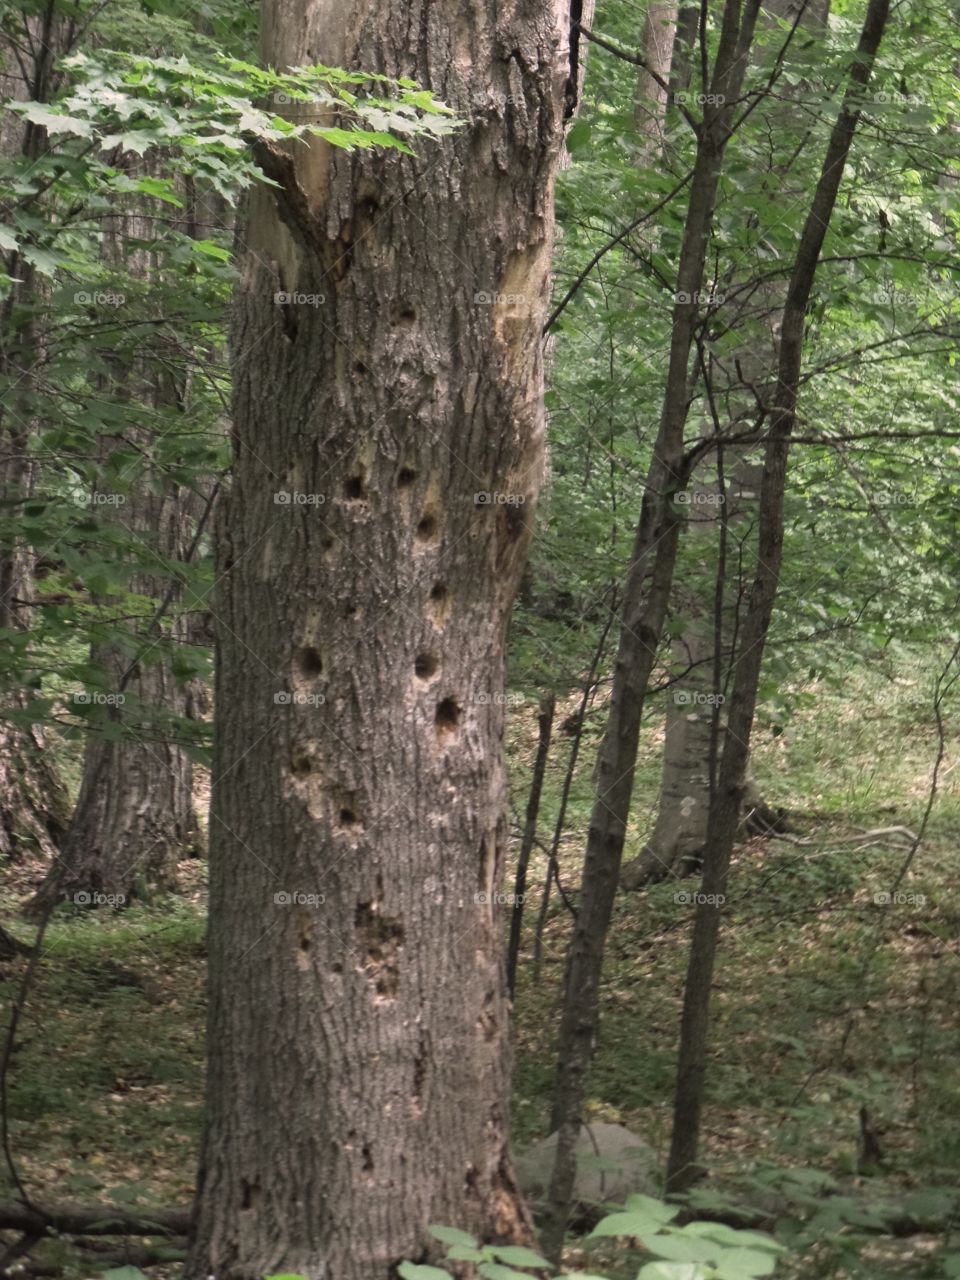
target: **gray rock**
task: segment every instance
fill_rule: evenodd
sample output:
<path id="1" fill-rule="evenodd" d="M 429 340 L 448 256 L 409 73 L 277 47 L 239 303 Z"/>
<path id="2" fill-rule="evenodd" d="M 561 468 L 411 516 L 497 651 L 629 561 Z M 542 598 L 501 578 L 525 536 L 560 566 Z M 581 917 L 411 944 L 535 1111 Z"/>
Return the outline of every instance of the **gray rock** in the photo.
<path id="1" fill-rule="evenodd" d="M 592 1206 L 622 1203 L 630 1194 L 659 1195 L 659 1161 L 653 1150 L 640 1138 L 621 1125 L 606 1123 L 594 1123 L 582 1128 L 577 1147 L 578 1168 L 574 1188 L 576 1211 L 585 1212 Z M 556 1151 L 557 1137 L 555 1132 L 516 1158 L 515 1164 L 519 1185 L 534 1207 L 546 1199 Z"/>

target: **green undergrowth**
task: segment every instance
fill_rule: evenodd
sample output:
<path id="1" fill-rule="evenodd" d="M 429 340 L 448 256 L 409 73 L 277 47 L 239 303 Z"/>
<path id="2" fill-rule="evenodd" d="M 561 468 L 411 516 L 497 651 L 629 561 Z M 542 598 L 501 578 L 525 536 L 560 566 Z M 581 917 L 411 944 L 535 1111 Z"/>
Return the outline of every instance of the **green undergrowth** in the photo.
<path id="1" fill-rule="evenodd" d="M 792 1210 L 799 1223 L 816 1217 L 816 1203 L 891 1204 L 936 1188 L 949 1192 L 960 1168 L 960 1081 L 957 1074 L 957 964 L 960 795 L 951 770 L 957 743 L 949 741 L 944 778 L 925 841 L 899 887 L 909 899 L 886 907 L 875 900 L 893 887 L 907 856 L 909 839 L 902 831 L 864 838 L 863 829 L 919 828 L 937 746 L 921 679 L 900 688 L 859 676 L 847 691 L 823 689 L 796 714 L 788 734 L 760 732 L 754 770 L 769 800 L 791 812 L 791 840 L 752 840 L 738 850 L 721 941 L 704 1130 L 705 1192 L 783 1214 L 785 1192 L 771 1190 L 778 1176 L 809 1199 Z M 182 1206 L 189 1202 L 201 1116 L 205 922 L 202 885 L 190 898 L 172 896 L 118 913 L 56 912 L 24 1018 L 9 1081 L 11 1139 L 21 1176 L 36 1198 Z M 669 882 L 618 900 L 607 954 L 601 1034 L 588 1104 L 592 1117 L 625 1123 L 663 1154 L 668 1143 L 676 1041 L 692 907 L 676 898 L 696 885 Z M 520 1147 L 546 1133 L 568 912 L 556 899 L 548 917 L 541 981 L 532 981 L 532 928 L 545 861 L 539 848 L 532 870 L 515 1018 L 515 1138 Z M 855 1227 L 840 1223 L 794 1253 L 783 1274 L 807 1278 L 941 1276 L 942 1212 L 929 1231 L 900 1240 L 876 1231 L 866 1245 Z M 589 776 L 597 733 L 590 731 L 561 852 L 563 882 L 573 887 L 589 806 Z M 522 813 L 536 729 L 529 698 L 512 716 L 509 736 L 517 815 Z M 628 838 L 635 853 L 648 830 L 657 781 L 656 726 L 650 725 L 639 768 L 637 818 Z M 556 735 L 540 828 L 545 843 L 552 828 L 570 736 Z M 880 1159 L 863 1160 L 860 1108 L 880 1140 Z M 32 934 L 7 896 L 0 922 L 27 940 Z M 8 1002 L 23 969 L 20 961 L 3 967 L 3 986 Z M 826 1179 L 812 1192 L 802 1176 Z"/>
<path id="2" fill-rule="evenodd" d="M 792 1212 L 805 1222 L 849 1196 L 857 1206 L 903 1204 L 910 1196 L 940 1195 L 941 1212 L 930 1219 L 938 1233 L 951 1217 L 950 1198 L 960 1182 L 960 1088 L 955 1067 L 958 1037 L 956 939 L 960 930 L 960 902 L 955 889 L 960 871 L 960 793 L 950 767 L 958 742 L 949 740 L 936 801 L 923 843 L 904 872 L 926 804 L 939 745 L 924 677 L 897 683 L 859 672 L 843 689 L 822 688 L 793 718 L 788 733 L 759 733 L 753 769 L 768 802 L 789 810 L 789 839 L 751 840 L 738 849 L 730 884 L 716 978 L 704 1129 L 705 1192 L 760 1210 L 790 1211 L 781 1194 L 771 1200 L 770 1181 L 797 1172 L 822 1178 L 822 1189 Z M 669 1140 L 676 1046 L 693 906 L 678 898 L 696 889 L 696 880 L 664 883 L 618 899 L 607 951 L 600 1036 L 588 1103 L 591 1117 L 626 1124 L 665 1156 Z M 533 982 L 529 947 L 523 959 L 516 1003 L 515 1135 L 522 1146 L 547 1132 L 560 981 L 571 917 L 555 900 L 549 915 L 541 982 Z M 806 1277 L 941 1275 L 940 1236 L 919 1232 L 887 1249 L 859 1241 L 857 1226 L 843 1222 L 828 1229 L 826 1215 L 819 1240 L 805 1243 L 796 1274 Z M 641 760 L 637 783 L 639 803 L 627 853 L 637 853 L 652 823 L 643 821 L 643 796 L 656 794 L 655 729 L 648 729 L 649 758 Z M 577 809 L 579 840 L 561 850 L 562 880 L 581 853 L 590 794 Z M 880 1159 L 863 1157 L 860 1108 L 879 1141 Z M 533 917 L 544 869 L 541 856 L 526 909 Z M 568 747 L 561 741 L 553 766 L 558 776 Z M 902 875 L 899 900 L 883 903 Z"/>
<path id="3" fill-rule="evenodd" d="M 45 936 L 43 957 L 24 1015 L 8 1088 L 13 1145 L 22 1177 L 36 1199 L 100 1199 L 123 1204 L 185 1203 L 190 1194 L 200 1117 L 203 1059 L 205 917 L 198 907 L 172 897 L 151 907 L 135 906 L 124 912 L 56 913 Z M 30 933 L 12 915 L 4 922 L 26 939 Z M 5 991 L 9 993 L 20 972 L 6 974 Z"/>

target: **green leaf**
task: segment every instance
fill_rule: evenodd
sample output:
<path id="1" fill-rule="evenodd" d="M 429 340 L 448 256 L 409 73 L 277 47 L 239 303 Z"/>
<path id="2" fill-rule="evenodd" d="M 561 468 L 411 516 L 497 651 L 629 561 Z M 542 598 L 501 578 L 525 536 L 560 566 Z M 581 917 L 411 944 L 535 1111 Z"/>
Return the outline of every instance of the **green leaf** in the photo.
<path id="1" fill-rule="evenodd" d="M 12 229 L 5 225 L 0 224 L 0 250 L 8 251 L 17 249 L 18 243 Z"/>
<path id="2" fill-rule="evenodd" d="M 182 202 L 176 195 L 171 182 L 169 180 L 145 176 L 137 179 L 135 183 L 135 189 L 142 193 L 156 198 L 180 208 L 184 207 Z"/>
<path id="3" fill-rule="evenodd" d="M 657 1221 L 665 1224 L 674 1220 L 680 1212 L 679 1206 L 669 1205 L 663 1202 L 641 1194 L 632 1194 L 626 1201 L 624 1207 L 628 1211 L 634 1211 L 642 1213 Z"/>
<path id="4" fill-rule="evenodd" d="M 36 102 L 8 103 L 9 108 L 16 111 L 32 123 L 44 128 L 51 134 L 62 132 L 72 133 L 84 137 L 92 136 L 93 127 L 90 121 L 59 113 L 44 104 Z"/>
<path id="5" fill-rule="evenodd" d="M 704 1268 L 696 1264 L 665 1262 L 658 1262 L 645 1265 L 638 1274 L 637 1280 L 705 1280 L 707 1273 Z"/>
<path id="6" fill-rule="evenodd" d="M 119 134 L 113 134 L 103 137 L 101 141 L 101 150 L 108 151 L 117 146 L 123 151 L 130 151 L 142 156 L 158 141 L 151 131 L 144 130 L 142 131 L 129 131 Z"/>
<path id="7" fill-rule="evenodd" d="M 192 251 L 222 262 L 230 262 L 231 254 L 228 249 L 210 240 L 191 241 L 190 247 Z"/>
<path id="8" fill-rule="evenodd" d="M 516 1266 L 530 1268 L 549 1269 L 554 1269 L 552 1265 L 540 1255 L 528 1248 L 520 1246 L 507 1246 L 503 1247 L 495 1247 L 491 1250 L 500 1261 Z"/>
<path id="9" fill-rule="evenodd" d="M 736 1248 L 723 1253 L 715 1264 L 717 1271 L 718 1280 L 745 1280 L 749 1277 L 767 1276 L 773 1274 L 776 1266 L 776 1258 L 769 1252 Z"/>
<path id="10" fill-rule="evenodd" d="M 427 1229 L 430 1235 L 435 1239 L 445 1244 L 466 1246 L 476 1248 L 478 1243 L 475 1237 L 464 1231 L 456 1228 L 439 1225 L 429 1225 Z"/>
<path id="11" fill-rule="evenodd" d="M 358 130 L 347 130 L 337 127 L 309 126 L 308 132 L 321 138 L 333 146 L 347 150 L 352 150 L 358 147 L 368 147 L 372 145 L 371 135 Z M 389 146 L 409 154 L 413 154 L 409 147 L 398 139 L 382 133 L 381 140 L 389 138 Z"/>
<path id="12" fill-rule="evenodd" d="M 451 1280 L 450 1274 L 445 1270 L 428 1265 L 411 1263 L 405 1261 L 398 1266 L 398 1274 L 405 1280 Z"/>
<path id="13" fill-rule="evenodd" d="M 686 1224 L 682 1229 L 683 1234 L 712 1240 L 729 1247 L 760 1249 L 776 1252 L 782 1252 L 784 1247 L 772 1238 L 759 1232 L 749 1230 L 732 1228 L 722 1223 L 696 1221 Z"/>
<path id="14" fill-rule="evenodd" d="M 588 1238 L 603 1237 L 640 1237 L 657 1232 L 663 1222 L 643 1211 L 631 1211 L 612 1214 L 602 1219 Z"/>
<path id="15" fill-rule="evenodd" d="M 675 1262 L 694 1263 L 711 1263 L 722 1251 L 722 1247 L 712 1242 L 677 1233 L 669 1235 L 656 1235 L 643 1237 L 642 1242 L 647 1249 L 659 1257 Z"/>
<path id="16" fill-rule="evenodd" d="M 904 1212 L 917 1219 L 933 1219 L 948 1216 L 957 1202 L 957 1192 L 950 1190 L 935 1188 L 910 1193 L 903 1198 L 901 1206 Z"/>
<path id="17" fill-rule="evenodd" d="M 32 265 L 42 274 L 48 276 L 54 276 L 58 268 L 67 261 L 64 256 L 56 252 L 34 246 L 27 246 L 21 250 L 23 258 Z"/>
<path id="18" fill-rule="evenodd" d="M 478 1273 L 487 1280 L 531 1280 L 530 1276 L 514 1269 L 494 1262 L 486 1262 L 478 1267 Z"/>
<path id="19" fill-rule="evenodd" d="M 136 1267 L 130 1266 L 124 1266 L 116 1268 L 110 1269 L 101 1273 L 101 1280 L 148 1280 L 143 1271 Z"/>

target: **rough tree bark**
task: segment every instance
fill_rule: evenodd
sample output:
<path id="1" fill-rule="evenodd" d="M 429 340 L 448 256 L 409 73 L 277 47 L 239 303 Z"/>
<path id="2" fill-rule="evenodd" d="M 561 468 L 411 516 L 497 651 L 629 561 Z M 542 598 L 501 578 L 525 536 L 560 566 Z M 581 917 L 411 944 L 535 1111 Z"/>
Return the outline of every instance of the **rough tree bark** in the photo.
<path id="1" fill-rule="evenodd" d="M 34 597 L 34 554 L 15 530 L 17 513 L 35 488 L 35 462 L 28 449 L 36 411 L 27 389 L 33 384 L 26 372 L 40 361 L 43 341 L 34 318 L 13 325 L 11 317 L 18 306 L 30 317 L 29 304 L 41 288 L 34 268 L 13 251 L 4 254 L 4 272 L 16 280 L 2 305 L 0 332 L 8 341 L 0 343 L 0 501 L 7 517 L 0 543 L 0 629 L 12 634 L 29 631 Z M 69 807 L 66 790 L 49 751 L 49 739 L 40 726 L 30 722 L 27 694 L 15 687 L 0 691 L 0 857 L 17 858 L 29 850 L 50 859 L 56 855 L 67 821 Z M 55 5 L 51 3 L 41 15 L 23 15 L 20 27 L 11 26 L 16 34 L 0 34 L 0 98 L 46 101 L 55 85 L 54 62 L 67 43 Z M 34 158 L 42 153 L 45 135 L 38 126 L 0 112 L 0 153 Z"/>
<path id="2" fill-rule="evenodd" d="M 688 410 L 688 369 L 715 201 L 736 101 L 739 97 L 760 0 L 726 0 L 720 24 L 720 34 L 703 121 L 700 128 L 678 270 L 667 376 L 660 426 L 643 499 L 621 609 L 621 625 L 608 720 L 598 757 L 596 794 L 588 834 L 580 906 L 569 951 L 559 1043 L 553 1126 L 559 1130 L 556 1159 L 550 1190 L 548 1219 L 543 1234 L 545 1250 L 554 1262 L 560 1258 L 576 1172 L 576 1156 L 586 1076 L 593 1054 L 604 949 L 616 891 L 631 800 L 643 704 L 666 618 L 683 510 L 673 501 L 686 482 L 683 432 Z"/>
<path id="3" fill-rule="evenodd" d="M 319 143 L 262 157 L 279 188 L 253 194 L 234 332 L 234 473 L 219 523 L 217 724 L 211 828 L 210 1006 L 207 1111 L 189 1277 L 247 1280 L 275 1271 L 346 1280 L 389 1280 L 398 1261 L 428 1253 L 427 1223 L 460 1224 L 488 1240 L 524 1240 L 531 1232 L 508 1157 L 508 1038 L 501 913 L 496 903 L 507 843 L 502 755 L 504 638 L 522 568 L 543 466 L 542 332 L 549 286 L 553 187 L 569 68 L 569 8 L 555 0 L 464 7 L 456 0 L 275 0 L 264 7 L 264 59 L 280 68 L 318 62 L 413 78 L 450 103 L 468 123 L 443 144 L 418 143 L 419 157 L 334 151 Z"/>
<path id="4" fill-rule="evenodd" d="M 51 896 L 60 895 L 84 905 L 122 905 L 174 884 L 177 862 L 202 843 L 193 802 L 191 760 L 172 727 L 187 714 L 190 692 L 158 645 L 187 642 L 189 620 L 184 614 L 178 571 L 191 551 L 198 499 L 192 491 L 171 482 L 150 460 L 153 440 L 148 429 L 126 425 L 123 442 L 139 447 L 141 458 L 124 494 L 121 506 L 99 505 L 97 518 L 120 524 L 149 565 L 132 576 L 127 588 L 137 596 L 166 605 L 163 623 L 147 620 L 139 625 L 137 656 L 132 661 L 127 647 L 94 646 L 90 662 L 102 672 L 101 686 L 85 694 L 123 698 L 110 712 L 120 735 L 91 730 L 86 739 L 80 790 L 62 850 L 29 908 L 34 915 L 42 911 Z M 105 224 L 103 258 L 116 268 L 119 292 L 130 283 L 139 291 L 157 279 L 158 261 L 147 247 L 157 231 L 149 210 L 132 201 Z M 187 405 L 187 392 L 181 377 L 146 351 L 116 356 L 110 371 L 108 393 L 168 412 Z M 117 442 L 106 436 L 101 446 L 107 454 Z"/>
<path id="5" fill-rule="evenodd" d="M 187 751 L 168 730 L 159 736 L 152 724 L 142 724 L 120 711 L 115 719 L 124 726 L 122 738 L 91 731 L 85 745 L 81 788 L 60 856 L 30 905 L 32 915 L 42 911 L 51 893 L 85 905 L 123 905 L 174 883 L 177 862 L 198 846 L 200 839 L 192 792 L 192 765 Z M 151 661 L 148 652 L 129 671 L 129 659 L 116 649 L 96 652 L 92 659 L 104 672 L 103 686 L 108 692 L 122 689 L 133 707 L 142 708 L 151 720 L 157 715 L 186 716 L 189 690 L 173 675 L 168 661 Z M 135 496 L 141 508 L 135 521 L 144 533 L 151 532 L 162 540 L 163 554 L 174 560 L 185 551 L 189 541 L 182 493 L 148 494 L 145 490 Z M 136 578 L 130 590 L 157 599 L 165 585 L 163 578 Z M 174 622 L 174 639 L 187 628 L 182 617 Z M 153 629 L 138 642 L 148 651 Z M 141 525 L 142 518 L 153 515 L 152 526 Z"/>
<path id="6" fill-rule="evenodd" d="M 765 641 L 775 601 L 783 544 L 787 457 L 796 415 L 805 329 L 805 318 L 821 253 L 860 116 L 861 103 L 888 20 L 889 0 L 870 0 L 858 46 L 853 58 L 843 102 L 834 126 L 810 209 L 800 238 L 784 306 L 777 379 L 765 449 L 759 514 L 759 534 L 752 589 L 734 664 L 733 692 L 718 781 L 710 814 L 700 901 L 697 908 L 685 988 L 674 1109 L 674 1125 L 668 1167 L 668 1188 L 680 1190 L 698 1176 L 697 1159 L 706 1070 L 710 999 L 721 915 L 738 820 Z"/>

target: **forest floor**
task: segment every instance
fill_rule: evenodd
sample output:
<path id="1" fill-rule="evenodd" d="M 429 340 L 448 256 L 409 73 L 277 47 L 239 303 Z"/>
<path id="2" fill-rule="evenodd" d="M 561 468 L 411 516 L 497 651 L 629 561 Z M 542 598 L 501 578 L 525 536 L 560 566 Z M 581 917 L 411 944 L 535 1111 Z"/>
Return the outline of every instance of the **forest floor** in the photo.
<path id="1" fill-rule="evenodd" d="M 761 1203 L 773 1184 L 815 1204 L 817 1183 L 867 1203 L 926 1204 L 931 1214 L 957 1186 L 960 1163 L 958 944 L 960 937 L 960 795 L 957 741 L 949 741 L 927 836 L 900 887 L 910 900 L 883 909 L 874 896 L 890 891 L 910 848 L 902 832 L 861 840 L 863 830 L 920 826 L 938 746 L 927 684 L 864 679 L 846 689 L 816 689 L 785 734 L 760 733 L 753 766 L 768 800 L 791 811 L 791 840 L 752 840 L 739 849 L 732 880 L 717 981 L 705 1139 L 710 1188 L 742 1203 Z M 190 1200 L 202 1103 L 205 899 L 203 865 L 182 863 L 183 894 L 120 913 L 55 917 L 25 1014 L 9 1080 L 11 1143 L 21 1178 L 35 1199 L 185 1207 Z M 624 1123 L 663 1154 L 668 1142 L 676 1039 L 691 913 L 675 896 L 696 884 L 671 882 L 617 900 L 602 996 L 602 1032 L 588 1105 L 592 1117 Z M 548 919 L 541 982 L 532 980 L 528 936 L 516 1001 L 515 1134 L 520 1147 L 545 1133 L 553 1069 L 551 1051 L 569 916 L 555 901 Z M 942 1234 L 880 1239 L 859 1261 L 847 1233 L 834 1223 L 827 1243 L 806 1248 L 795 1275 L 809 1277 L 938 1276 Z M 638 852 L 651 816 L 643 798 L 656 796 L 655 730 L 650 731 L 637 783 L 637 818 L 629 843 Z M 588 766 L 572 792 L 571 829 L 560 855 L 566 880 L 579 857 L 589 800 Z M 536 717 L 529 702 L 511 718 L 510 749 L 518 785 L 528 779 Z M 570 738 L 558 735 L 548 775 L 541 831 L 550 831 Z M 27 867 L 0 903 L 0 924 L 28 938 L 18 911 L 31 871 Z M 881 1159 L 864 1168 L 859 1155 L 861 1106 L 879 1135 Z M 4 998 L 10 1000 L 23 967 L 16 961 L 0 968 Z M 542 860 L 533 867 L 532 885 L 543 879 Z M 13 1196 L 4 1176 L 0 1199 Z"/>

